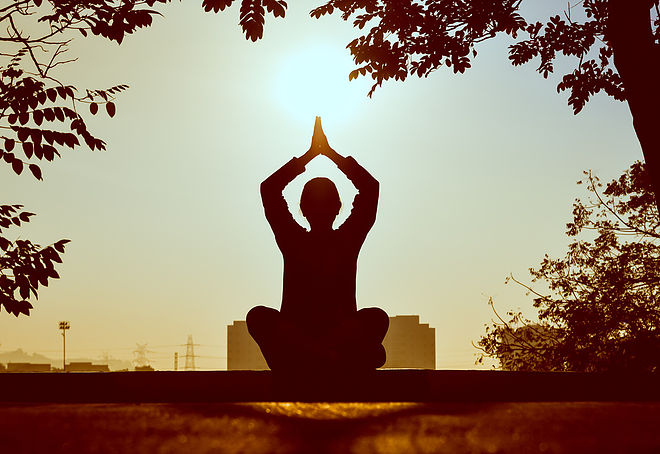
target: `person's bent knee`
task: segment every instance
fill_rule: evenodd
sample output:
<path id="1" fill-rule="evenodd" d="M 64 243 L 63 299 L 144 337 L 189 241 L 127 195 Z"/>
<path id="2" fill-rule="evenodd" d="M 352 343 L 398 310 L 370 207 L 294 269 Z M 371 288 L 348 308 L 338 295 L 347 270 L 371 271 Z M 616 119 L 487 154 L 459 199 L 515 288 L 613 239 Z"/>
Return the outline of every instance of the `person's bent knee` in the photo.
<path id="1" fill-rule="evenodd" d="M 252 319 L 253 322 L 257 322 L 261 320 L 271 318 L 280 313 L 277 310 L 269 307 L 263 306 L 257 306 L 250 309 L 246 317 L 246 321 L 249 323 Z"/>
<path id="2" fill-rule="evenodd" d="M 358 314 L 372 322 L 381 325 L 389 325 L 389 318 L 386 312 L 380 308 L 376 307 L 371 307 L 367 308 L 359 309 Z"/>
<path id="3" fill-rule="evenodd" d="M 264 331 L 268 331 L 276 323 L 276 319 L 280 312 L 275 309 L 263 306 L 256 306 L 249 311 L 246 317 L 246 323 L 249 332 L 255 340 L 263 336 Z"/>
<path id="4" fill-rule="evenodd" d="M 383 345 L 381 345 L 383 344 L 379 345 L 374 353 L 373 362 L 373 367 L 375 368 L 379 368 L 385 365 L 386 361 L 386 351 Z"/>
<path id="5" fill-rule="evenodd" d="M 358 314 L 369 331 L 382 341 L 389 327 L 389 317 L 386 312 L 379 308 L 375 307 L 365 308 L 358 311 Z"/>

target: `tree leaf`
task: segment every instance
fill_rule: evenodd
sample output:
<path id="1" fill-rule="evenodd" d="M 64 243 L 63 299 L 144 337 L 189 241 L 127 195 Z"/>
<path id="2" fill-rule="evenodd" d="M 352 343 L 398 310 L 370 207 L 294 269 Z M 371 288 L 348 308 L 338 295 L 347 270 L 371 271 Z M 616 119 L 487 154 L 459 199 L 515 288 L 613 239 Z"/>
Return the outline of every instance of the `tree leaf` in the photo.
<path id="1" fill-rule="evenodd" d="M 34 216 L 34 213 L 25 212 L 21 212 L 19 215 L 19 218 L 24 222 L 29 222 L 30 218 L 30 216 Z"/>
<path id="2" fill-rule="evenodd" d="M 106 106 L 106 110 L 108 114 L 111 118 L 115 116 L 116 110 L 115 104 L 113 102 L 109 102 L 104 106 Z"/>
<path id="3" fill-rule="evenodd" d="M 17 134 L 18 138 L 21 142 L 25 141 L 29 138 L 30 134 L 30 132 L 28 128 L 21 128 L 17 130 Z"/>
<path id="4" fill-rule="evenodd" d="M 69 243 L 71 241 L 67 239 L 65 239 L 57 241 L 54 245 L 54 247 L 58 252 L 63 253 L 65 252 L 65 244 Z"/>
<path id="5" fill-rule="evenodd" d="M 57 96 L 57 90 L 54 88 L 48 88 L 50 89 L 46 90 L 46 93 L 51 102 L 53 102 L 56 100 Z"/>
<path id="6" fill-rule="evenodd" d="M 44 115 L 43 111 L 39 110 L 35 110 L 33 113 L 33 119 L 34 121 L 37 125 L 41 125 L 43 121 L 44 117 Z"/>
<path id="7" fill-rule="evenodd" d="M 23 170 L 23 166 L 24 166 L 22 161 L 18 159 L 14 159 L 12 162 L 12 168 L 16 174 L 20 175 L 21 174 Z"/>
<path id="8" fill-rule="evenodd" d="M 22 146 L 24 153 L 29 160 L 32 156 L 33 152 L 33 143 L 29 142 L 24 142 L 22 145 Z"/>
<path id="9" fill-rule="evenodd" d="M 27 316 L 31 315 L 30 314 L 30 309 L 34 308 L 33 307 L 28 301 L 23 300 L 23 301 L 18 302 L 17 308 L 18 312 L 19 312 Z"/>
<path id="10" fill-rule="evenodd" d="M 29 167 L 29 169 L 33 175 L 36 179 L 41 181 L 43 180 L 42 175 L 41 169 L 35 164 L 30 164 Z"/>
<path id="11" fill-rule="evenodd" d="M 65 117 L 62 108 L 58 107 L 55 107 L 53 110 L 56 117 L 59 121 L 64 121 Z"/>
<path id="12" fill-rule="evenodd" d="M 54 160 L 55 152 L 54 153 L 55 148 L 49 145 L 43 145 L 45 146 L 41 147 L 41 151 L 43 152 L 43 157 L 48 161 L 52 161 Z"/>
<path id="13" fill-rule="evenodd" d="M 89 105 L 89 109 L 92 115 L 96 115 L 98 111 L 98 104 L 95 102 L 94 102 Z"/>
<path id="14" fill-rule="evenodd" d="M 19 293 L 21 298 L 25 299 L 29 298 L 30 287 L 29 282 L 24 276 L 19 276 L 23 278 L 19 287 Z"/>
<path id="15" fill-rule="evenodd" d="M 50 145 L 45 144 L 45 145 L 39 147 L 35 147 L 34 152 L 35 157 L 38 159 L 42 159 L 44 155 L 44 147 L 48 147 Z"/>

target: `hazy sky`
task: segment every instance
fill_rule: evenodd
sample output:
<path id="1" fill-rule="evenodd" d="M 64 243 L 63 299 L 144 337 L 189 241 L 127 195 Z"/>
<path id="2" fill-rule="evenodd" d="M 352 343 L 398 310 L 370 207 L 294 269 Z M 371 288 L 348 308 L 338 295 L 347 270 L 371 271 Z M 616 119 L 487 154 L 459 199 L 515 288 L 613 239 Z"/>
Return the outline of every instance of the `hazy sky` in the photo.
<path id="1" fill-rule="evenodd" d="M 476 350 L 471 346 L 492 316 L 486 300 L 492 295 L 499 309 L 532 307 L 522 288 L 503 284 L 509 272 L 524 280 L 545 253 L 562 254 L 568 241 L 563 232 L 575 197 L 584 195 L 584 188 L 574 185 L 586 168 L 609 180 L 642 157 L 626 105 L 598 95 L 577 118 L 556 91 L 557 77 L 546 80 L 534 72 L 535 64 L 516 69 L 507 62 L 507 39 L 492 40 L 481 45 L 472 69 L 460 76 L 441 68 L 426 79 L 387 83 L 368 99 L 369 80 L 347 81 L 352 62 L 344 47 L 357 34 L 336 15 L 317 21 L 307 16 L 314 2 L 291 2 L 286 19 L 267 19 L 264 41 L 247 43 L 238 26 L 238 5 L 220 15 L 204 13 L 199 2 L 173 3 L 151 27 L 128 38 L 121 46 L 96 39 L 76 39 L 70 53 L 80 59 L 62 70 L 62 78 L 83 87 L 105 88 L 124 82 L 132 88 L 118 97 L 116 118 L 89 117 L 88 127 L 107 142 L 108 152 L 65 152 L 61 160 L 43 167 L 45 182 L 1 168 L 1 203 L 21 203 L 37 215 L 27 227 L 7 232 L 46 245 L 64 237 L 71 240 L 59 270 L 61 278 L 42 291 L 31 316 L 18 318 L 0 313 L 0 352 L 19 348 L 58 357 L 62 353 L 57 321 L 69 319 L 68 356 L 131 358 L 136 343 L 149 343 L 153 366 L 170 369 L 174 352 L 184 355 L 187 336 L 192 333 L 203 369 L 225 368 L 226 327 L 257 304 L 280 307 L 282 260 L 264 216 L 258 190 L 260 182 L 292 156 L 302 154 L 309 146 L 315 114 L 321 115 L 330 144 L 342 154 L 353 156 L 381 182 L 378 218 L 363 247 L 358 270 L 358 306 L 380 306 L 391 315 L 416 314 L 436 329 L 437 368 L 473 368 Z M 294 209 L 304 180 L 325 172 L 339 183 L 344 203 L 350 207 L 351 187 L 320 157 L 285 192 Z M 527 10 L 540 15 L 565 8 L 565 1 L 528 1 Z"/>

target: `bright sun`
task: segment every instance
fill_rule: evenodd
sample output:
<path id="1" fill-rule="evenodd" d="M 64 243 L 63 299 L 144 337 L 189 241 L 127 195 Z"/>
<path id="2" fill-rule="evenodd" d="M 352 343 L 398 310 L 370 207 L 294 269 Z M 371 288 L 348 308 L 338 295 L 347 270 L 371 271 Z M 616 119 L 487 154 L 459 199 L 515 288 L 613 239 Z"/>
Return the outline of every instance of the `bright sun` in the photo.
<path id="1" fill-rule="evenodd" d="M 336 124 L 346 121 L 355 115 L 361 104 L 365 102 L 368 84 L 364 83 L 365 79 L 349 82 L 348 75 L 354 66 L 350 56 L 342 46 L 334 46 L 318 44 L 299 48 L 284 59 L 276 81 L 275 91 L 279 104 L 298 121 L 311 125 L 316 114 L 323 118 L 324 125 L 328 123 Z"/>

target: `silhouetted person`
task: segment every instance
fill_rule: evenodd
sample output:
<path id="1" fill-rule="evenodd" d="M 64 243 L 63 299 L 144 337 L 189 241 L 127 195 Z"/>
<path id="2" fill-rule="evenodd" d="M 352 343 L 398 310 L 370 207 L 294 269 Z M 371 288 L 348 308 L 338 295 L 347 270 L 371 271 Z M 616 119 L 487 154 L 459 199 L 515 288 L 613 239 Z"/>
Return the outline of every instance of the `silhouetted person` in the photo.
<path id="1" fill-rule="evenodd" d="M 379 183 L 351 157 L 343 157 L 330 148 L 321 126 L 320 117 L 317 117 L 310 149 L 301 158 L 293 158 L 261 183 L 261 194 L 266 216 L 284 259 L 283 289 L 281 311 L 262 306 L 255 307 L 247 314 L 247 324 L 250 333 L 259 345 L 270 368 L 274 370 L 310 368 L 314 369 L 327 368 L 375 369 L 385 364 L 385 351 L 382 344 L 389 322 L 387 314 L 379 308 L 356 309 L 356 276 L 359 251 L 376 217 Z M 352 182 L 359 192 L 355 198 L 350 216 L 337 230 L 332 225 L 342 205 L 335 184 L 327 178 L 314 178 L 304 185 L 300 202 L 300 209 L 310 225 L 310 231 L 305 231 L 292 217 L 281 191 L 294 179 L 304 171 L 307 163 L 320 154 L 327 155 Z"/>

